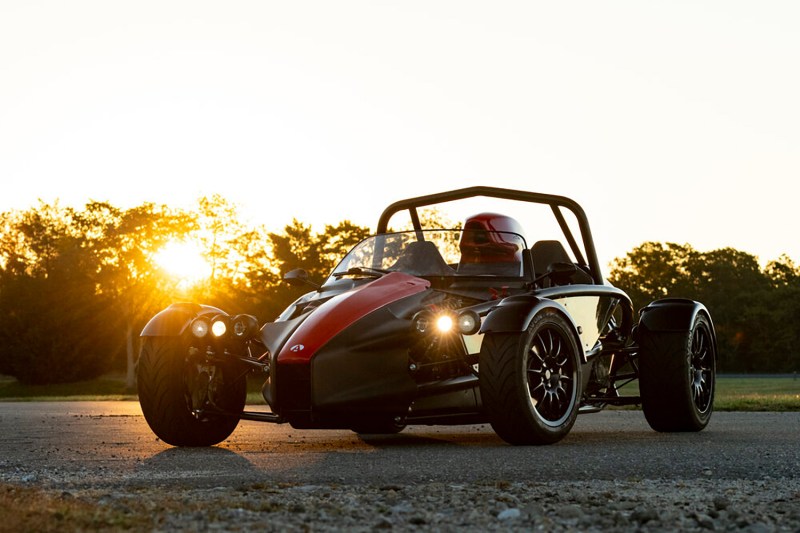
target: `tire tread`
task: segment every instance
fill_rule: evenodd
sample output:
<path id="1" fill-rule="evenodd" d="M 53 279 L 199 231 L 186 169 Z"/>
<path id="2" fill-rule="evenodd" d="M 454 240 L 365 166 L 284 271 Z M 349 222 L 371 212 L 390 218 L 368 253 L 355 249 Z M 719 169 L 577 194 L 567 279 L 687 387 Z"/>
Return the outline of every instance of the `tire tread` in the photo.
<path id="1" fill-rule="evenodd" d="M 197 420 L 190 412 L 185 402 L 183 374 L 184 361 L 180 354 L 180 339 L 171 337 L 145 337 L 143 341 L 139 362 L 137 384 L 140 402 L 144 416 L 154 433 L 164 442 L 177 446 L 210 446 L 221 442 L 231 434 L 238 424 L 238 418 L 213 417 L 208 420 Z M 243 386 L 234 388 L 230 400 L 243 410 L 246 391 Z"/>
<path id="2" fill-rule="evenodd" d="M 643 413 L 651 428 L 660 432 L 684 432 L 699 431 L 705 427 L 714 407 L 709 408 L 707 413 L 699 413 L 694 404 L 689 377 L 689 367 L 688 358 L 690 354 L 693 330 L 673 332 L 655 332 L 644 330 L 638 334 L 639 352 L 640 393 Z"/>
<path id="3" fill-rule="evenodd" d="M 541 445 L 554 443 L 562 439 L 570 430 L 577 414 L 577 399 L 572 407 L 573 411 L 567 421 L 558 429 L 544 428 L 531 411 L 526 371 L 522 366 L 520 358 L 528 331 L 518 333 L 494 333 L 485 335 L 480 355 L 480 390 L 483 407 L 495 432 L 505 441 L 517 445 Z M 531 328 L 544 320 L 559 322 L 563 317 L 554 318 L 551 312 L 546 311 L 534 318 Z M 575 352 L 576 361 L 578 356 Z"/>

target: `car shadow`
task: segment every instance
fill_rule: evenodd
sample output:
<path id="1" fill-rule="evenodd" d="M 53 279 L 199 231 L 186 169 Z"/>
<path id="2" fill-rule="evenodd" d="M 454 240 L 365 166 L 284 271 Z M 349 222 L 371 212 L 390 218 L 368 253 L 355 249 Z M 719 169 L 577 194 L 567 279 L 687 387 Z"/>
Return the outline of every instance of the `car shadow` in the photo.
<path id="1" fill-rule="evenodd" d="M 139 479 L 151 482 L 155 481 L 166 483 L 191 481 L 193 486 L 214 486 L 222 480 L 241 478 L 243 474 L 258 472 L 258 468 L 242 455 L 228 449 L 217 447 L 173 447 L 160 452 L 140 462 L 135 468 L 129 480 L 134 481 Z"/>
<path id="2" fill-rule="evenodd" d="M 505 444 L 494 432 L 485 430 L 479 426 L 459 426 L 458 429 L 449 429 L 445 427 L 438 427 L 427 430 L 421 430 L 416 428 L 395 434 L 356 434 L 357 438 L 362 442 L 376 448 L 406 447 L 424 446 L 463 447 L 488 446 L 486 447 L 505 446 Z"/>

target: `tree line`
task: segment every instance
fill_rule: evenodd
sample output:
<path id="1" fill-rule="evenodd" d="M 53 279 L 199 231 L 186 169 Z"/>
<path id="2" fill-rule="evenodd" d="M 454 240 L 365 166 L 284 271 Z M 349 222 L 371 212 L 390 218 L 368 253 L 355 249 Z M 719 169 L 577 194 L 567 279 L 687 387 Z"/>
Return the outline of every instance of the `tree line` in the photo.
<path id="1" fill-rule="evenodd" d="M 269 232 L 262 226 L 252 227 L 241 223 L 236 207 L 220 196 L 202 198 L 192 210 L 176 209 L 150 203 L 128 209 L 117 208 L 105 202 L 89 202 L 82 210 L 43 203 L 30 209 L 3 213 L 0 225 L 0 374 L 11 375 L 27 385 L 88 380 L 110 371 L 127 370 L 129 385 L 133 384 L 133 370 L 138 348 L 138 335 L 149 318 L 174 301 L 195 301 L 217 306 L 229 312 L 253 314 L 263 320 L 272 320 L 304 290 L 281 283 L 282 273 L 294 267 L 306 268 L 312 279 L 320 280 L 334 267 L 336 260 L 367 235 L 369 229 L 344 221 L 315 233 L 310 226 L 295 219 L 280 232 Z M 170 242 L 197 241 L 209 266 L 209 277 L 186 288 L 181 279 L 169 275 L 156 262 L 158 252 Z"/>
<path id="2" fill-rule="evenodd" d="M 625 257 L 613 260 L 609 281 L 628 292 L 637 310 L 656 298 L 673 297 L 690 298 L 704 303 L 711 313 L 718 337 L 719 370 L 726 372 L 745 372 L 788 373 L 800 370 L 800 329 L 797 325 L 800 318 L 800 268 L 785 254 L 761 267 L 756 256 L 730 247 L 706 252 L 697 251 L 687 244 L 646 242 L 630 251 Z"/>
<path id="3" fill-rule="evenodd" d="M 91 202 L 78 209 L 40 202 L 36 207 L 3 213 L 0 225 L 0 372 L 30 384 L 73 382 L 125 369 L 132 384 L 139 332 L 150 317 L 174 301 L 194 301 L 215 305 L 231 313 L 251 313 L 263 321 L 272 320 L 304 290 L 281 282 L 283 272 L 300 267 L 307 270 L 313 280 L 321 281 L 350 248 L 369 234 L 369 229 L 345 220 L 315 233 L 311 226 L 295 219 L 279 233 L 241 222 L 236 206 L 219 196 L 201 198 L 192 209 L 177 209 L 149 203 L 123 210 L 105 202 Z M 755 256 L 731 248 L 699 253 L 688 245 L 647 242 L 613 262 L 608 281 L 629 292 L 637 309 L 654 299 L 667 296 L 692 298 L 704 302 L 711 311 L 719 336 L 720 370 L 730 372 L 792 372 L 800 366 L 797 350 L 800 332 L 794 325 L 800 317 L 800 269 L 785 255 L 761 268 Z M 196 241 L 208 264 L 209 274 L 200 282 L 188 286 L 158 266 L 156 256 L 169 242 Z"/>

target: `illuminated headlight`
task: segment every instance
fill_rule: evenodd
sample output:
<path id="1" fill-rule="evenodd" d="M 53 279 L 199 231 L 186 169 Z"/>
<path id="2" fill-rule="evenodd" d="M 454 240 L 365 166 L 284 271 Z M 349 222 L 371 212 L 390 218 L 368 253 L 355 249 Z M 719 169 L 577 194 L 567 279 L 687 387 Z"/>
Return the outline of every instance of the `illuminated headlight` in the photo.
<path id="1" fill-rule="evenodd" d="M 453 328 L 454 324 L 453 318 L 449 315 L 440 315 L 436 320 L 436 327 L 438 331 L 442 333 L 446 333 L 450 332 Z"/>
<path id="2" fill-rule="evenodd" d="M 197 318 L 192 321 L 191 326 L 191 331 L 194 336 L 198 338 L 203 338 L 208 334 L 210 326 L 207 320 L 203 318 Z"/>
<path id="3" fill-rule="evenodd" d="M 470 310 L 455 314 L 450 311 L 445 311 L 437 313 L 426 310 L 419 313 L 412 319 L 412 328 L 415 333 L 423 335 L 430 333 L 443 334 L 448 334 L 455 332 L 465 335 L 473 335 L 479 331 L 481 324 L 479 315 L 475 312 Z"/>
<path id="4" fill-rule="evenodd" d="M 228 317 L 224 316 L 218 316 L 212 321 L 211 326 L 211 331 L 213 335 L 218 338 L 224 337 L 229 331 Z"/>
<path id="5" fill-rule="evenodd" d="M 458 316 L 457 320 L 457 324 L 459 332 L 464 335 L 473 335 L 479 331 L 481 323 L 478 314 L 473 311 L 465 311 Z"/>
<path id="6" fill-rule="evenodd" d="M 232 334 L 238 339 L 249 339 L 258 329 L 258 321 L 254 316 L 248 315 L 238 315 L 233 319 L 232 326 Z"/>

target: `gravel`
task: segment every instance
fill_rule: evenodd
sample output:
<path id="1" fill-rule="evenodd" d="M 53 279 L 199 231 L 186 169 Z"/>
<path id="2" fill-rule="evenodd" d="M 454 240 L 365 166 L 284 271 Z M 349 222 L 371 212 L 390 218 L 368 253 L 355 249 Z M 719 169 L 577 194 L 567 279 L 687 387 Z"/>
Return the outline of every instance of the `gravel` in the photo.
<path id="1" fill-rule="evenodd" d="M 694 481 L 628 480 L 622 481 L 515 483 L 506 482 L 459 484 L 428 483 L 413 485 L 266 485 L 262 483 L 204 488 L 169 485 L 161 487 L 129 487 L 125 489 L 73 489 L 60 491 L 60 497 L 81 499 L 126 514 L 143 514 L 152 518 L 150 531 L 446 531 L 600 531 L 639 532 L 672 530 L 691 531 L 741 531 L 753 533 L 800 532 L 800 481 L 794 479 L 738 480 L 716 481 L 701 479 Z"/>

